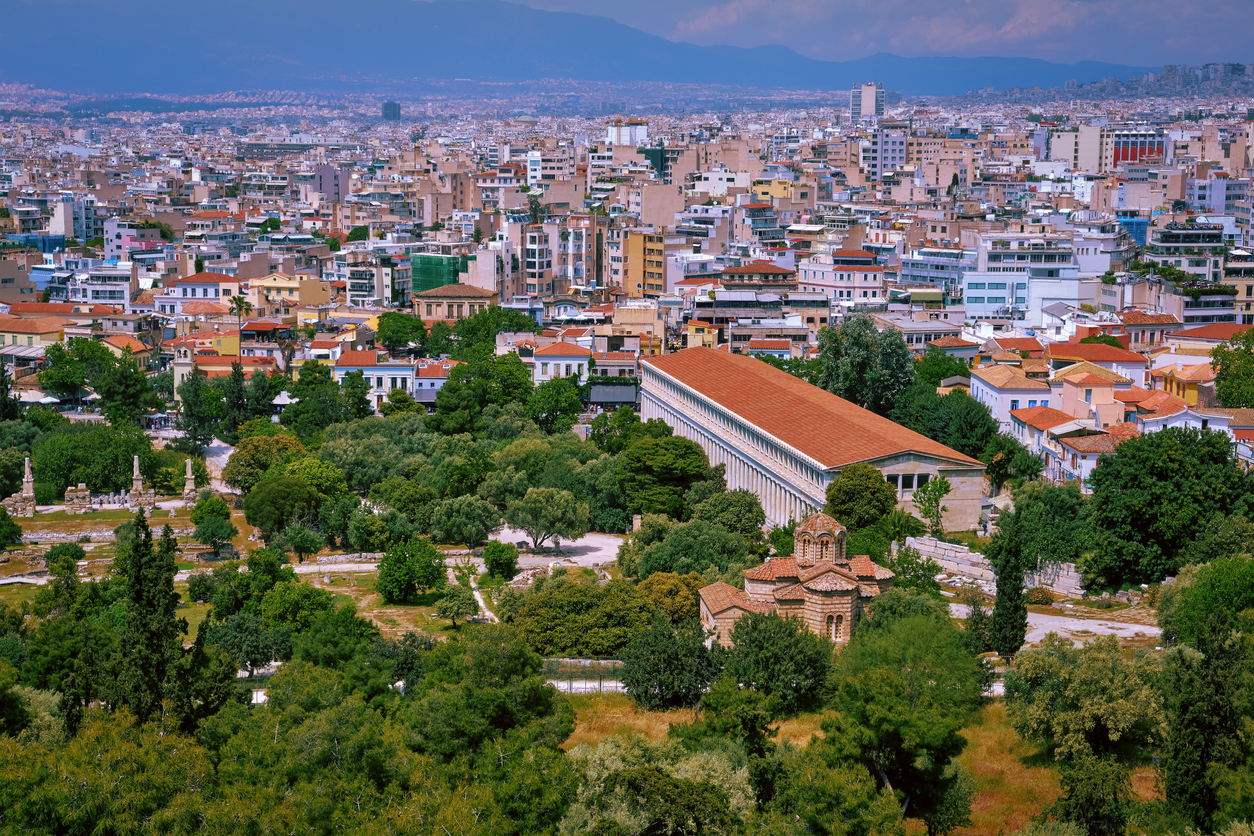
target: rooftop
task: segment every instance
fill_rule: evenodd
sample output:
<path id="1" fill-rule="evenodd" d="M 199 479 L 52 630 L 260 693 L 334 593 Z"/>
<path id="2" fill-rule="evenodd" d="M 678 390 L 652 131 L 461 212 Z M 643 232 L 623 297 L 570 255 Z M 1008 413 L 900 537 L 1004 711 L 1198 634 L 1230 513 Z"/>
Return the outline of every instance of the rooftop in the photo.
<path id="1" fill-rule="evenodd" d="M 706 397 L 829 470 L 857 462 L 871 461 L 912 451 L 974 468 L 984 468 L 980 462 L 752 357 L 699 347 L 644 360 L 643 365 Z"/>

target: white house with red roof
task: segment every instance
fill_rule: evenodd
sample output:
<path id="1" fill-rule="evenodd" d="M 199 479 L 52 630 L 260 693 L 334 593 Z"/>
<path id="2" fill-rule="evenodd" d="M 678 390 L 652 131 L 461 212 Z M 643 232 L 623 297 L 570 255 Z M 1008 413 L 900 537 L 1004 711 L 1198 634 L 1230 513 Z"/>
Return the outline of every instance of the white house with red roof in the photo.
<path id="1" fill-rule="evenodd" d="M 428 406 L 434 404 L 439 391 L 448 380 L 451 373 L 457 366 L 461 365 L 460 361 L 445 359 L 424 359 L 417 362 L 415 375 L 415 388 L 411 394 L 416 401 Z"/>
<path id="2" fill-rule="evenodd" d="M 173 279 L 167 282 L 154 293 L 155 312 L 170 315 L 179 315 L 184 313 L 183 306 L 192 301 L 211 301 L 228 307 L 232 296 L 239 294 L 239 281 L 235 278 L 221 273 L 201 272 L 186 277 Z"/>
<path id="3" fill-rule="evenodd" d="M 369 397 L 372 406 L 376 411 L 388 398 L 391 391 L 398 389 L 413 394 L 415 390 L 416 366 L 412 360 L 390 359 L 387 354 L 371 350 L 342 351 L 334 365 L 333 376 L 337 383 L 342 384 L 346 375 L 360 371 L 370 388 Z"/>
<path id="4" fill-rule="evenodd" d="M 532 358 L 532 370 L 533 384 L 537 386 L 549 380 L 560 378 L 577 378 L 577 382 L 586 382 L 588 377 L 588 368 L 592 353 L 591 349 L 572 343 L 558 341 L 534 350 Z"/>

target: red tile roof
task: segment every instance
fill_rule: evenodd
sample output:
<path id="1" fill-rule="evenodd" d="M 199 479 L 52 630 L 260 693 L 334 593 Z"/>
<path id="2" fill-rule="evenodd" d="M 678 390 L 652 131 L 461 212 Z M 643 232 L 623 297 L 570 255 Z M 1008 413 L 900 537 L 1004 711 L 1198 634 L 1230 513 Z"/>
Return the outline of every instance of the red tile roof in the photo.
<path id="1" fill-rule="evenodd" d="M 1195 339 L 1219 342 L 1229 340 L 1254 326 L 1234 323 L 1213 323 L 1192 328 L 1176 331 L 1170 335 L 1175 339 Z"/>
<path id="2" fill-rule="evenodd" d="M 572 343 L 562 342 L 556 342 L 538 349 L 534 352 L 536 356 L 584 357 L 589 357 L 593 354 L 590 349 Z"/>
<path id="3" fill-rule="evenodd" d="M 1118 314 L 1126 326 L 1157 325 L 1179 325 L 1181 321 L 1171 314 L 1151 314 L 1137 310 L 1129 310 Z"/>
<path id="4" fill-rule="evenodd" d="M 900 454 L 909 451 L 940 458 L 976 468 L 984 468 L 980 462 L 751 357 L 698 347 L 644 360 L 642 364 L 699 393 L 828 469 Z"/>
<path id="5" fill-rule="evenodd" d="M 769 262 L 753 262 L 724 269 L 721 275 L 752 275 L 761 274 L 784 275 L 793 275 L 796 271 L 781 267 Z"/>
<path id="6" fill-rule="evenodd" d="M 953 335 L 945 335 L 941 337 L 927 342 L 926 344 L 932 346 L 943 349 L 948 348 L 974 348 L 978 347 L 978 343 L 970 342 Z"/>
<path id="7" fill-rule="evenodd" d="M 372 367 L 378 365 L 378 352 L 371 350 L 362 350 L 360 351 L 346 351 L 341 354 L 336 363 L 336 367 Z"/>
<path id="8" fill-rule="evenodd" d="M 1075 420 L 1074 416 L 1047 406 L 1038 406 L 1009 411 L 1013 418 L 1021 421 L 1027 425 L 1043 431 Z"/>
<path id="9" fill-rule="evenodd" d="M 1001 350 L 1018 351 L 1039 352 L 1043 350 L 1041 343 L 1034 337 L 1019 338 L 1001 337 L 1002 338 L 995 337 L 993 340 Z"/>
<path id="10" fill-rule="evenodd" d="M 791 341 L 787 339 L 775 339 L 759 338 L 755 339 L 751 338 L 749 341 L 749 350 L 791 350 Z"/>
<path id="11" fill-rule="evenodd" d="M 1103 344 L 1059 343 L 1050 343 L 1045 350 L 1046 358 L 1106 363 L 1145 364 L 1146 358 L 1129 350 Z"/>

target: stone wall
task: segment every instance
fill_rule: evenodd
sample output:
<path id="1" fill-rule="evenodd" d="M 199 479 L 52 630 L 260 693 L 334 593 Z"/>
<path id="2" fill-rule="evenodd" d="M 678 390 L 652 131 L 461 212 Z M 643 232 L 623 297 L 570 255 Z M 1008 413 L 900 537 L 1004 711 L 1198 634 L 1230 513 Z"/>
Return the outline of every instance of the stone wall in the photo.
<path id="1" fill-rule="evenodd" d="M 985 556 L 962 545 L 946 543 L 931 537 L 911 537 L 906 540 L 906 546 L 916 549 L 922 556 L 935 560 L 947 573 L 994 583 L 997 575 Z M 1074 598 L 1082 597 L 1084 591 L 1082 578 L 1074 564 L 1065 563 L 1051 565 L 1025 578 L 1025 587 L 1043 587 L 1058 595 Z"/>

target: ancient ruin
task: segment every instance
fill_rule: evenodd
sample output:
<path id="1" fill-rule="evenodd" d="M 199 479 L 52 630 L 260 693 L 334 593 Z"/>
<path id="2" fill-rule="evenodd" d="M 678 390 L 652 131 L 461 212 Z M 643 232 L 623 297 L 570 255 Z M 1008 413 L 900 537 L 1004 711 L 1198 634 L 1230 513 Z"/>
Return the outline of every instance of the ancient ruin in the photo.
<path id="1" fill-rule="evenodd" d="M 150 488 L 144 488 L 139 467 L 139 457 L 135 456 L 133 462 L 133 470 L 132 487 L 128 499 L 128 510 L 135 511 L 141 509 L 150 514 L 156 507 L 156 498 L 155 491 Z"/>
<path id="2" fill-rule="evenodd" d="M 24 473 L 21 491 L 3 500 L 2 505 L 12 517 L 34 517 L 36 510 L 36 506 L 30 457 L 26 457 L 25 462 Z"/>

